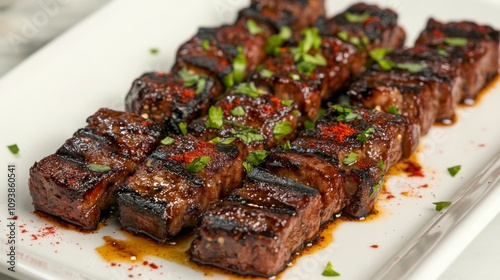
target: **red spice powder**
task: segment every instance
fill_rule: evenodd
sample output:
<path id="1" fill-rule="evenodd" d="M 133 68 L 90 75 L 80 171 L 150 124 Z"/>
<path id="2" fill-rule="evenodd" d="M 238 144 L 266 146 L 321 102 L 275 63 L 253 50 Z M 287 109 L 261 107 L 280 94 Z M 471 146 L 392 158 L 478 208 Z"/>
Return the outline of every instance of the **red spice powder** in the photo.
<path id="1" fill-rule="evenodd" d="M 380 246 L 376 244 L 374 244 L 369 247 L 373 248 L 377 248 Z"/>
<path id="2" fill-rule="evenodd" d="M 404 170 L 404 172 L 408 174 L 409 177 L 424 177 L 424 174 L 420 165 L 414 162 L 410 161 L 406 161 L 404 162 L 407 166 Z"/>
<path id="3" fill-rule="evenodd" d="M 159 77 L 164 77 L 166 75 L 165 72 L 158 72 L 155 74 Z"/>
<path id="4" fill-rule="evenodd" d="M 282 104 L 280 99 L 275 97 L 273 97 L 269 100 L 277 107 L 280 107 Z"/>
<path id="5" fill-rule="evenodd" d="M 264 104 L 265 105 L 261 105 L 263 106 L 261 107 L 263 111 L 269 114 L 273 114 L 274 112 L 274 108 L 271 106 Z"/>
<path id="6" fill-rule="evenodd" d="M 156 264 L 152 263 L 148 265 L 153 269 L 158 269 L 158 266 Z"/>
<path id="7" fill-rule="evenodd" d="M 195 95 L 195 94 L 194 90 L 186 88 L 181 91 L 183 92 L 180 92 L 180 96 L 183 103 L 184 103 L 192 99 Z"/>
<path id="8" fill-rule="evenodd" d="M 203 142 L 198 142 L 196 145 L 195 149 L 185 152 L 182 154 L 177 154 L 170 157 L 169 160 L 177 161 L 183 163 L 184 165 L 188 165 L 190 163 L 196 158 L 203 156 L 210 156 L 212 159 L 215 155 L 215 151 L 212 146 L 211 144 Z"/>
<path id="9" fill-rule="evenodd" d="M 337 123 L 336 125 L 330 126 L 321 127 L 321 131 L 328 137 L 333 137 L 336 141 L 343 142 L 346 137 L 353 135 L 356 131 L 356 130 L 347 125 L 343 123 Z"/>

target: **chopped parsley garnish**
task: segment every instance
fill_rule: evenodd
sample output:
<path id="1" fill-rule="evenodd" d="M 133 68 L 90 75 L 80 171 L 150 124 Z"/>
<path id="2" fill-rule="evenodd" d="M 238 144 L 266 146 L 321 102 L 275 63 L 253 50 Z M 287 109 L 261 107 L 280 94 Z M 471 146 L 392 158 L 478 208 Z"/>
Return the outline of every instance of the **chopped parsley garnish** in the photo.
<path id="1" fill-rule="evenodd" d="M 244 130 L 235 131 L 237 130 L 232 130 L 232 132 L 233 136 L 240 139 L 246 144 L 248 144 L 255 141 L 261 141 L 265 140 L 264 136 L 255 130 L 253 129 L 242 129 Z"/>
<path id="2" fill-rule="evenodd" d="M 315 123 L 311 120 L 309 119 L 305 121 L 304 124 L 305 129 L 314 129 L 315 127 Z"/>
<path id="3" fill-rule="evenodd" d="M 206 128 L 211 128 L 220 129 L 223 125 L 223 112 L 222 108 L 218 107 L 211 106 L 209 109 L 208 117 L 205 124 Z"/>
<path id="4" fill-rule="evenodd" d="M 355 113 L 353 113 L 351 108 L 346 106 L 345 107 L 340 105 L 332 105 L 331 108 L 337 112 L 340 115 L 336 117 L 336 121 L 341 122 L 347 123 L 353 121 L 357 119 L 361 119 L 361 116 Z"/>
<path id="5" fill-rule="evenodd" d="M 229 144 L 233 142 L 236 138 L 234 137 L 227 138 L 221 141 L 220 137 L 216 137 L 212 139 L 209 141 L 215 144 Z"/>
<path id="6" fill-rule="evenodd" d="M 466 38 L 458 37 L 449 37 L 444 39 L 445 44 L 449 45 L 450 46 L 463 46 L 467 45 L 468 41 Z"/>
<path id="7" fill-rule="evenodd" d="M 111 170 L 111 167 L 106 165 L 98 164 L 88 164 L 86 167 L 90 170 L 96 172 L 103 172 Z"/>
<path id="8" fill-rule="evenodd" d="M 384 176 L 382 176 L 378 183 L 372 187 L 372 189 L 369 197 L 372 198 L 381 188 L 383 184 Z"/>
<path id="9" fill-rule="evenodd" d="M 293 130 L 291 126 L 291 122 L 285 121 L 281 121 L 283 122 L 277 122 L 274 127 L 273 130 L 273 134 L 274 134 L 276 138 L 286 135 L 292 132 L 293 132 Z"/>
<path id="10" fill-rule="evenodd" d="M 190 73 L 185 67 L 178 72 L 178 75 L 182 78 L 184 82 L 184 86 L 189 87 L 196 85 L 196 94 L 201 94 L 206 87 L 206 77 L 201 75 Z"/>
<path id="11" fill-rule="evenodd" d="M 265 159 L 270 152 L 263 150 L 257 150 L 249 153 L 245 159 L 245 161 L 243 164 L 244 167 L 248 174 L 251 170 L 252 170 L 254 166 L 257 166 L 261 164 Z"/>
<path id="12" fill-rule="evenodd" d="M 385 171 L 385 165 L 383 160 L 381 158 L 378 163 L 378 167 L 383 171 Z"/>
<path id="13" fill-rule="evenodd" d="M 297 65 L 297 69 L 302 73 L 309 75 L 318 66 L 326 66 L 327 62 L 323 55 L 319 53 L 313 55 L 308 53 L 312 50 L 318 50 L 321 44 L 321 38 L 318 33 L 318 28 L 304 28 L 301 33 L 305 38 L 299 42 L 298 47 L 290 49 L 294 56 L 294 60 Z"/>
<path id="14" fill-rule="evenodd" d="M 399 111 L 395 105 L 391 105 L 387 108 L 387 112 L 394 115 L 399 115 Z"/>
<path id="15" fill-rule="evenodd" d="M 454 176 L 460 171 L 461 167 L 461 165 L 456 165 L 458 166 L 449 167 L 448 170 L 449 173 L 452 177 L 456 177 Z"/>
<path id="16" fill-rule="evenodd" d="M 434 205 L 436 205 L 435 209 L 436 211 L 440 211 L 447 207 L 451 205 L 453 203 L 450 201 L 441 201 L 439 202 L 433 202 Z"/>
<path id="17" fill-rule="evenodd" d="M 338 276 L 340 276 L 340 273 L 339 273 L 334 270 L 333 271 L 333 267 L 331 263 L 332 262 L 328 262 L 326 266 L 326 267 L 322 273 L 323 276 L 333 277 Z"/>
<path id="18" fill-rule="evenodd" d="M 347 19 L 346 20 L 352 23 L 361 23 L 367 20 L 370 16 L 371 15 L 367 12 L 365 12 L 361 14 L 354 14 L 349 12 L 345 12 L 343 16 Z"/>
<path id="19" fill-rule="evenodd" d="M 406 70 L 411 73 L 417 73 L 427 68 L 428 67 L 424 64 L 416 63 L 396 63 L 394 67 L 401 69 Z"/>
<path id="20" fill-rule="evenodd" d="M 240 46 L 238 46 L 238 55 L 234 58 L 233 63 L 233 70 L 232 75 L 235 83 L 241 83 L 243 80 L 244 75 L 247 62 L 246 58 L 243 52 L 243 48 Z"/>
<path id="21" fill-rule="evenodd" d="M 289 140 L 287 140 L 282 146 L 284 149 L 289 150 L 291 149 L 291 144 Z"/>
<path id="22" fill-rule="evenodd" d="M 13 145 L 8 145 L 7 147 L 12 154 L 18 154 L 19 150 L 19 146 L 18 148 L 17 144 L 11 144 Z"/>
<path id="23" fill-rule="evenodd" d="M 178 125 L 179 128 L 182 135 L 187 135 L 187 123 L 183 122 L 180 122 Z"/>
<path id="24" fill-rule="evenodd" d="M 273 76 L 274 74 L 274 72 L 270 70 L 266 69 L 261 69 L 263 70 L 259 70 L 261 71 L 259 72 L 262 77 L 264 77 L 268 78 Z"/>
<path id="25" fill-rule="evenodd" d="M 361 49 L 365 47 L 365 46 L 369 44 L 369 38 L 365 36 L 359 37 L 355 37 L 357 36 L 350 37 L 347 31 L 343 30 L 336 34 L 337 37 L 342 40 L 346 42 L 350 43 L 354 45 L 359 49 Z"/>
<path id="26" fill-rule="evenodd" d="M 389 48 L 376 48 L 369 52 L 370 57 L 375 61 L 378 61 L 384 59 L 386 55 L 392 52 L 393 50 Z"/>
<path id="27" fill-rule="evenodd" d="M 291 78 L 296 81 L 299 80 L 300 80 L 300 76 L 298 74 L 292 73 L 291 75 L 290 73 L 290 78 Z M 299 69 L 300 72 L 306 72 L 309 70 L 305 69 Z"/>
<path id="28" fill-rule="evenodd" d="M 245 116 L 246 113 L 243 107 L 242 106 L 238 106 L 234 108 L 230 111 L 231 113 L 231 115 L 236 116 Z"/>
<path id="29" fill-rule="evenodd" d="M 174 143 L 175 141 L 175 139 L 168 136 L 166 137 L 161 140 L 161 144 L 166 145 L 170 145 Z"/>
<path id="30" fill-rule="evenodd" d="M 264 90 L 260 89 L 257 88 L 253 82 L 249 82 L 251 83 L 242 83 L 238 84 L 234 91 L 236 93 L 247 95 L 251 97 L 256 98 L 261 95 L 266 93 Z"/>
<path id="31" fill-rule="evenodd" d="M 260 34 L 264 33 L 264 31 L 254 20 L 250 19 L 246 21 L 246 26 L 249 32 L 253 35 Z"/>
<path id="32" fill-rule="evenodd" d="M 293 104 L 293 100 L 281 100 L 281 103 L 285 106 L 291 106 Z"/>
<path id="33" fill-rule="evenodd" d="M 210 47 L 210 44 L 209 40 L 205 39 L 203 40 L 202 41 L 202 45 L 201 43 L 203 50 L 208 51 Z"/>
<path id="34" fill-rule="evenodd" d="M 370 127 L 368 128 L 357 136 L 357 140 L 361 142 L 366 142 L 371 136 L 375 131 L 376 130 L 372 127 Z"/>
<path id="35" fill-rule="evenodd" d="M 198 157 L 194 158 L 192 162 L 187 165 L 186 165 L 185 169 L 191 172 L 196 173 L 202 170 L 211 160 L 212 159 L 208 156 L 200 156 L 202 157 Z"/>
<path id="36" fill-rule="evenodd" d="M 385 56 L 393 50 L 389 48 L 378 48 L 373 50 L 369 52 L 370 57 L 383 69 L 381 70 L 388 71 L 394 68 L 405 70 L 411 73 L 417 73 L 427 68 L 426 64 L 414 63 L 396 63 L 390 60 L 385 59 Z"/>
<path id="37" fill-rule="evenodd" d="M 265 47 L 266 54 L 270 55 L 273 54 L 279 53 L 279 49 L 286 41 L 290 39 L 292 35 L 292 31 L 290 27 L 286 26 L 282 26 L 284 27 L 281 27 L 279 33 L 271 36 L 267 39 Z"/>
<path id="38" fill-rule="evenodd" d="M 347 157 L 344 158 L 342 162 L 347 165 L 348 165 L 352 164 L 356 162 L 358 157 L 359 157 L 359 155 L 353 152 L 352 152 L 350 153 L 349 153 Z"/>
<path id="39" fill-rule="evenodd" d="M 446 50 L 442 48 L 438 48 L 437 53 L 442 56 L 447 57 L 451 56 L 450 55 Z"/>
<path id="40" fill-rule="evenodd" d="M 156 48 L 150 48 L 150 52 L 153 56 L 154 55 L 158 54 L 159 50 Z"/>

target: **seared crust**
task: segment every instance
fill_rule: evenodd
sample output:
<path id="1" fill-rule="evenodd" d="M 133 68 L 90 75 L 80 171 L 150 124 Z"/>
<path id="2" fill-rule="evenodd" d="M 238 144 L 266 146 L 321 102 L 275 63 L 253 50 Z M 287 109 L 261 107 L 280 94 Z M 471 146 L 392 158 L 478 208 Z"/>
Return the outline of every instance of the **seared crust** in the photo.
<path id="1" fill-rule="evenodd" d="M 144 159 L 157 145 L 164 133 L 162 129 L 151 121 L 134 114 L 114 111 L 107 109 L 101 109 L 87 120 L 88 126 L 79 130 L 58 149 L 56 153 L 49 156 L 34 164 L 30 171 L 29 187 L 35 209 L 48 213 L 80 226 L 85 229 L 94 229 L 100 220 L 102 211 L 108 208 L 116 203 L 115 188 L 122 183 L 140 161 Z"/>

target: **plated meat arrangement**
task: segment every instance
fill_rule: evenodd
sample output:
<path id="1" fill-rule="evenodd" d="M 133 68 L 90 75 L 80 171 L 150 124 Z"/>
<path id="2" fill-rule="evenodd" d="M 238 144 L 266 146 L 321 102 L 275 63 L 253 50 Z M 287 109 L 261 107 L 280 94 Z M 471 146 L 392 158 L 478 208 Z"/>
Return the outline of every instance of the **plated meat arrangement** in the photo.
<path id="1" fill-rule="evenodd" d="M 146 235 L 161 243 L 193 229 L 196 234 L 189 250 L 192 260 L 200 264 L 215 266 L 241 274 L 271 277 L 283 270 L 294 253 L 315 240 L 323 225 L 341 215 L 362 219 L 371 213 L 388 169 L 402 159 L 410 157 L 416 151 L 421 136 L 426 135 L 433 123 L 452 121 L 458 103 L 469 102 L 498 73 L 499 32 L 490 27 L 468 22 L 441 23 L 431 18 L 413 47 L 404 47 L 405 34 L 394 11 L 360 3 L 337 15 L 326 17 L 323 1 L 278 1 L 252 0 L 250 6 L 240 11 L 234 24 L 201 29 L 178 49 L 172 71 L 146 73 L 134 81 L 125 99 L 125 112 L 102 109 L 87 119 L 88 125 L 80 129 L 54 153 L 31 167 L 29 187 L 35 209 L 46 212 L 87 229 L 96 228 L 103 210 L 116 206 L 120 222 L 126 230 Z"/>

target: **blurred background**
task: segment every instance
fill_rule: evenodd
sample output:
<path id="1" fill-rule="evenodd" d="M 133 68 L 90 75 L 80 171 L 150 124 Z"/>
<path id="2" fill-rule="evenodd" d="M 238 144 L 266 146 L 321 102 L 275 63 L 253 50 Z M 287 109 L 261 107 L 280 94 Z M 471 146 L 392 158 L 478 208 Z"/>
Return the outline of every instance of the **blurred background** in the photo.
<path id="1" fill-rule="evenodd" d="M 39 49 L 96 10 L 111 1 L 109 0 L 0 0 L 0 78 L 6 73 Z M 440 278 L 441 280 L 456 279 L 500 279 L 500 265 L 490 258 L 500 254 L 500 243 L 497 239 L 500 235 L 500 214 L 480 234 L 453 263 Z M 12 279 L 5 275 L 0 270 L 0 279 Z"/>

